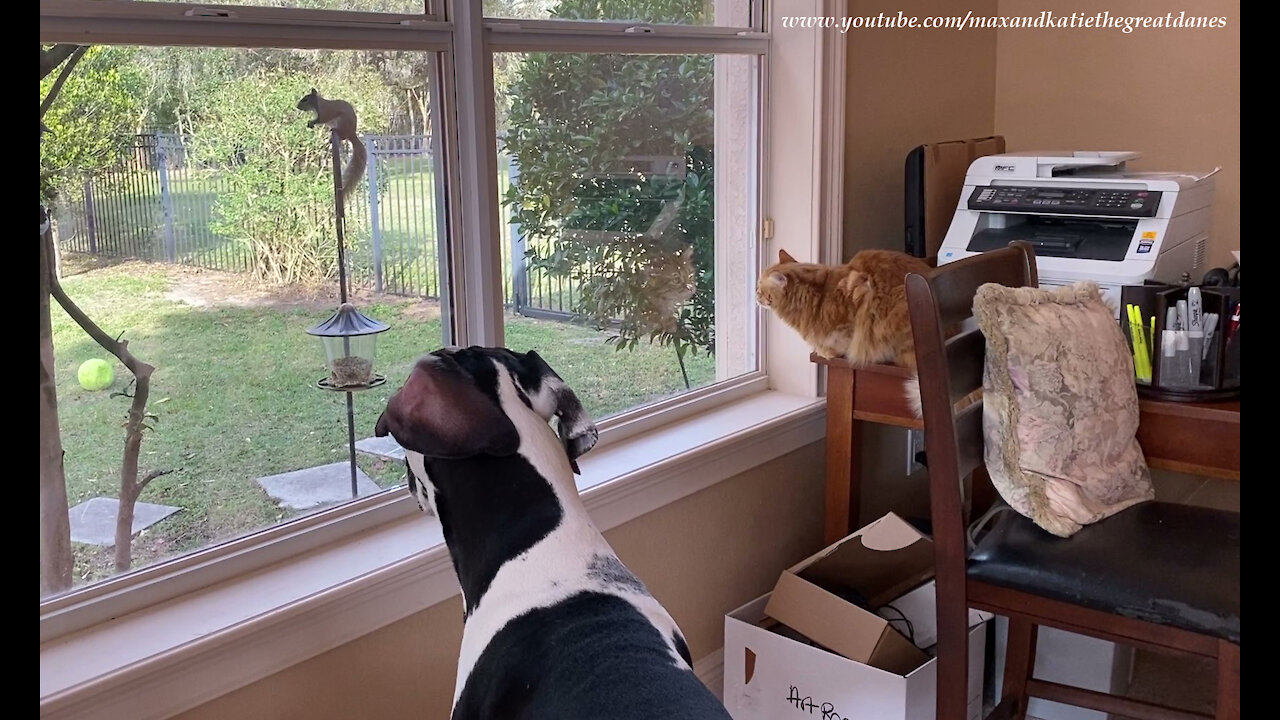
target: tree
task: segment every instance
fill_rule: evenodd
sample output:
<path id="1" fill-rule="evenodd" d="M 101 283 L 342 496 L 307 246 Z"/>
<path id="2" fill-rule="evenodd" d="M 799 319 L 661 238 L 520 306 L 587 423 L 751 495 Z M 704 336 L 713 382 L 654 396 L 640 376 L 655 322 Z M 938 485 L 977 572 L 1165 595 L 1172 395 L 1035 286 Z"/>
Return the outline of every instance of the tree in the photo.
<path id="1" fill-rule="evenodd" d="M 74 70 L 57 76 L 45 75 L 41 79 L 42 121 L 48 132 L 42 132 L 40 146 L 42 202 L 50 202 L 59 194 L 78 187 L 85 176 L 99 175 L 116 165 L 123 153 L 133 146 L 133 137 L 142 107 L 143 76 L 136 66 L 127 61 L 130 48 L 92 47 L 77 55 L 69 55 L 68 67 Z M 59 79 L 63 82 L 58 92 L 51 92 Z M 53 104 L 53 97 L 62 100 Z"/>
<path id="2" fill-rule="evenodd" d="M 50 280 L 54 275 L 52 226 L 43 201 L 45 197 L 44 174 L 42 169 L 40 220 L 41 243 L 39 257 L 40 389 L 39 441 L 40 539 L 40 584 L 42 596 L 71 588 L 74 561 L 71 549 L 63 449 L 59 428 L 50 306 Z M 49 47 L 41 46 L 41 78 L 42 89 L 52 72 L 62 66 L 62 70 L 50 84 L 41 102 L 40 140 L 42 147 L 47 133 L 45 117 L 70 74 L 88 49 L 84 46 L 63 44 Z"/>
<path id="3" fill-rule="evenodd" d="M 41 348 L 41 595 L 68 589 L 72 583 L 73 558 L 71 554 L 67 500 L 57 404 L 49 299 L 53 296 L 73 320 L 101 346 L 119 359 L 134 377 L 131 407 L 124 424 L 126 428 L 115 539 L 115 562 L 117 571 L 127 571 L 131 565 L 132 522 L 138 497 L 149 482 L 168 471 L 154 471 L 139 480 L 138 468 L 143 432 L 154 415 L 148 414 L 149 383 L 154 367 L 137 359 L 128 349 L 128 343 L 107 334 L 64 293 L 55 269 L 55 241 L 45 205 L 41 204 L 40 302 Z M 99 96 L 85 86 L 85 79 L 67 82 L 82 57 L 103 58 L 92 48 L 61 45 L 42 51 L 42 88 L 60 56 L 66 59 L 57 78 L 48 84 L 41 103 L 42 199 L 54 194 L 59 183 L 45 180 L 105 171 L 117 158 L 110 143 L 92 134 L 103 127 L 102 117 L 130 103 L 120 100 L 101 102 Z M 69 160 L 54 173 L 44 173 L 46 132 L 55 133 L 46 122 L 47 117 L 61 130 L 84 133 L 63 143 L 49 155 Z M 109 96 L 120 89 L 120 73 L 110 66 L 85 64 L 94 69 L 87 75 L 104 83 L 103 94 Z M 50 114 L 55 107 L 61 108 L 78 99 L 88 106 Z M 77 88 L 58 107 L 54 101 L 70 88 Z"/>
<path id="4" fill-rule="evenodd" d="M 257 276 L 283 284 L 331 277 L 336 271 L 336 244 L 333 237 L 334 220 L 333 191 L 329 137 L 325 131 L 306 127 L 308 115 L 295 109 L 297 101 L 315 85 L 325 97 L 347 99 L 357 110 L 360 132 L 377 132 L 385 128 L 393 98 L 372 71 L 349 71 L 339 76 L 309 77 L 296 72 L 261 70 L 223 84 L 199 109 L 188 149 L 193 160 L 220 169 L 225 185 L 216 202 L 212 230 L 247 245 L 252 254 Z M 369 233 L 348 222 L 346 239 L 354 245 Z"/>
<path id="5" fill-rule="evenodd" d="M 520 170 L 505 199 L 526 238 L 531 266 L 574 281 L 581 289 L 574 311 L 598 327 L 614 327 L 617 349 L 633 348 L 643 339 L 674 348 L 682 367 L 688 351 L 714 353 L 714 291 L 712 58 L 705 55 L 648 56 L 552 53 L 531 53 L 523 58 L 509 93 L 510 110 L 504 144 Z M 562 0 L 552 11 L 557 18 L 592 19 L 638 16 L 661 22 L 689 22 L 705 10 L 703 0 Z M 668 158 L 670 169 L 653 172 L 653 159 Z"/>

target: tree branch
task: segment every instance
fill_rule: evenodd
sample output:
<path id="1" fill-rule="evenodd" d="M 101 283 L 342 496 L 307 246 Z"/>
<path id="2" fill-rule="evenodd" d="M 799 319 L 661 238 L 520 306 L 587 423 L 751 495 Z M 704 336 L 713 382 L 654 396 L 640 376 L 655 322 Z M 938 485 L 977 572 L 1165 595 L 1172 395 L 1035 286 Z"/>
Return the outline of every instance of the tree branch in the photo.
<path id="1" fill-rule="evenodd" d="M 137 359 L 127 348 L 127 341 L 117 341 L 104 331 L 75 304 L 67 295 L 56 277 L 51 277 L 50 282 L 50 293 L 71 318 L 98 344 L 120 360 L 139 381 L 150 376 L 154 367 Z"/>
<path id="2" fill-rule="evenodd" d="M 41 47 L 40 64 L 40 77 L 42 81 L 51 71 L 55 69 L 74 52 L 82 46 L 76 44 L 66 43 L 58 44 L 47 50 Z"/>
<path id="3" fill-rule="evenodd" d="M 137 487 L 139 493 L 153 480 L 161 476 L 172 473 L 176 469 L 168 469 L 164 470 L 154 470 L 150 472 L 139 481 Z"/>
<path id="4" fill-rule="evenodd" d="M 54 84 L 40 106 L 40 115 L 41 121 L 56 98 L 70 73 L 87 51 L 90 46 L 73 46 L 69 54 L 69 58 L 60 73 Z M 42 79 L 48 73 L 42 72 Z M 61 45 L 54 48 L 61 47 L 66 47 Z"/>
<path id="5" fill-rule="evenodd" d="M 117 572 L 129 571 L 131 564 L 132 526 L 136 502 L 145 484 L 159 474 L 139 482 L 138 463 L 146 416 L 146 408 L 149 396 L 149 383 L 154 367 L 137 359 L 128 349 L 126 341 L 116 341 L 93 321 L 67 296 L 51 266 L 45 273 L 50 294 L 76 323 L 97 343 L 121 361 L 134 376 L 135 393 L 132 398 L 126 426 L 126 432 L 120 479 L 120 500 L 117 513 L 115 541 L 115 567 Z M 46 233 L 42 250 L 50 259 L 54 252 L 52 233 Z"/>

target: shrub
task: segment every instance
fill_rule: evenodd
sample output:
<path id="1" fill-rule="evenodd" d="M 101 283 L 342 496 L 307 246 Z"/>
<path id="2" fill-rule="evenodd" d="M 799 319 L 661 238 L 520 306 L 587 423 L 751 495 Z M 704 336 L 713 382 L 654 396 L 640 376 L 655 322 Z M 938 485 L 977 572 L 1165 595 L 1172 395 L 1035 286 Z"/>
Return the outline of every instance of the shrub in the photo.
<path id="1" fill-rule="evenodd" d="M 261 70 L 226 83 L 210 97 L 199 111 L 190 142 L 191 158 L 204 165 L 219 168 L 224 182 L 214 209 L 213 231 L 245 244 L 252 253 L 255 275 L 281 284 L 326 279 L 337 273 L 337 250 L 334 226 L 334 190 L 328 132 L 305 126 L 311 115 L 296 109 L 296 102 L 314 86 L 325 97 L 347 99 L 357 110 L 360 133 L 375 133 L 385 129 L 392 102 L 388 92 L 373 71 L 348 72 L 341 77 L 310 78 L 293 72 Z M 349 213 L 345 240 L 352 249 L 367 240 L 370 231 L 351 222 Z"/>

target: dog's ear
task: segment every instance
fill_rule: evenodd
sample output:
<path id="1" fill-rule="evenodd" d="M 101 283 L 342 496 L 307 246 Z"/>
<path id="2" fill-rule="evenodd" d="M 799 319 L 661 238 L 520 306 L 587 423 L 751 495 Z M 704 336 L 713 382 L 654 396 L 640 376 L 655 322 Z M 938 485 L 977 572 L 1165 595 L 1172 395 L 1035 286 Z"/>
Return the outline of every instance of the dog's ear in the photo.
<path id="1" fill-rule="evenodd" d="M 375 436 L 392 435 L 401 446 L 429 457 L 458 459 L 487 454 L 501 456 L 513 454 L 519 447 L 519 436 L 515 426 L 495 402 L 476 387 L 473 377 L 450 357 L 427 356 L 417 363 L 403 387 L 391 397 L 375 428 Z"/>
<path id="2" fill-rule="evenodd" d="M 590 416 L 574 393 L 552 368 L 535 352 L 531 350 L 524 355 L 526 364 L 530 369 L 546 378 L 557 380 L 554 416 L 557 418 L 557 431 L 571 466 L 576 475 L 581 473 L 575 460 L 593 448 L 598 439 L 598 431 Z"/>

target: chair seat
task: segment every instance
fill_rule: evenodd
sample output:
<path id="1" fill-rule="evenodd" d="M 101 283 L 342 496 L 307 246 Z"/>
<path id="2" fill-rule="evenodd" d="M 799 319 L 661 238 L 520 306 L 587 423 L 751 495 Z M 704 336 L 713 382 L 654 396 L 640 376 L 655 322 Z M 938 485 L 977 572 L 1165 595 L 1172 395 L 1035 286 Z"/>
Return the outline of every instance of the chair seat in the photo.
<path id="1" fill-rule="evenodd" d="M 1137 504 L 1099 522 L 1088 525 L 1069 538 L 1059 538 L 1039 528 L 1030 519 L 1009 510 L 992 519 L 992 528 L 979 542 L 968 560 L 968 578 L 1119 615 L 1137 618 L 1239 642 L 1240 513 L 1171 503 L 1151 501 Z"/>

